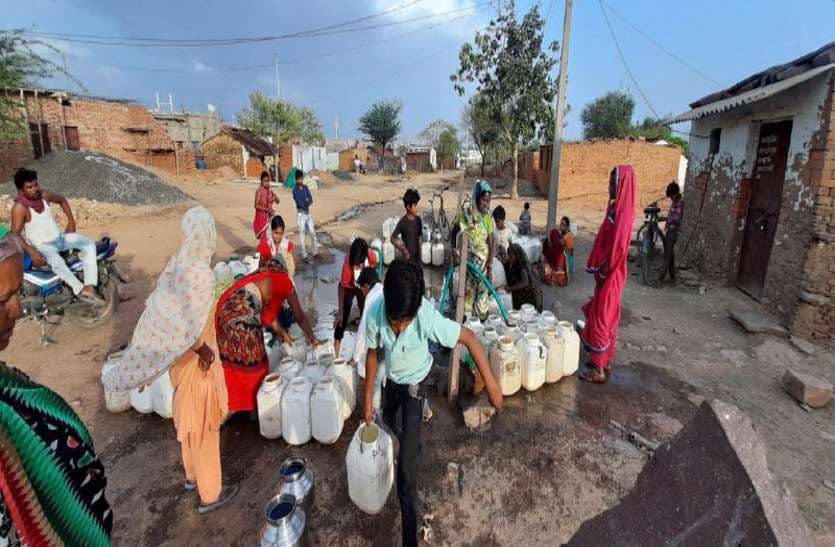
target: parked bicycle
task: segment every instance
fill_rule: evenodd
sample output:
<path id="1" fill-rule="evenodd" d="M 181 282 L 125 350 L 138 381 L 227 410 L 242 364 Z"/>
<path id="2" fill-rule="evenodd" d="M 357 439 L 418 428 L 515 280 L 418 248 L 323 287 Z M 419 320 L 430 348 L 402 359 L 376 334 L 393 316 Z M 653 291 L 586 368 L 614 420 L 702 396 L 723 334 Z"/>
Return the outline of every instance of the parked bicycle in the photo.
<path id="1" fill-rule="evenodd" d="M 661 211 L 657 201 L 651 203 L 644 209 L 645 221 L 638 231 L 635 243 L 638 248 L 638 262 L 641 282 L 654 288 L 659 283 L 663 266 L 664 246 L 664 233 L 658 225 Z"/>

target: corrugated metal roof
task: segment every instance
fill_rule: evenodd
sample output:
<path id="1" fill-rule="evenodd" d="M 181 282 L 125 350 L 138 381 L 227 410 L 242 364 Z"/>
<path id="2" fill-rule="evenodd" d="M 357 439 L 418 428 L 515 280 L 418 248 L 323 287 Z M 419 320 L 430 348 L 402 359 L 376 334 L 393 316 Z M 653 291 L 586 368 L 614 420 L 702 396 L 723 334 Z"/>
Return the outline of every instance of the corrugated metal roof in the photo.
<path id="1" fill-rule="evenodd" d="M 795 76 L 727 98 L 698 107 L 678 115 L 668 120 L 668 124 L 690 121 L 730 110 L 737 107 L 759 101 L 771 97 L 830 70 L 835 69 L 835 63 L 823 65 Z"/>

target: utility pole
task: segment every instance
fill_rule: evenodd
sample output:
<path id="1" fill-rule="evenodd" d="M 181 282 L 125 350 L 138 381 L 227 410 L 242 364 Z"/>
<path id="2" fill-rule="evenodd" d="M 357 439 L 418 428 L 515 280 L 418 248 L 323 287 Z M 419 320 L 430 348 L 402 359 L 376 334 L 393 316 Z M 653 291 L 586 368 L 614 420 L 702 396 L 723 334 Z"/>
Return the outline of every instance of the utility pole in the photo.
<path id="1" fill-rule="evenodd" d="M 338 129 L 339 131 L 339 123 L 338 114 L 335 118 L 334 124 L 335 132 L 335 140 L 338 140 L 339 138 Z"/>
<path id="2" fill-rule="evenodd" d="M 281 99 L 281 79 L 278 75 L 278 52 L 275 55 L 275 99 Z"/>
<path id="3" fill-rule="evenodd" d="M 555 226 L 557 210 L 559 183 L 559 170 L 560 166 L 562 131 L 564 120 L 568 65 L 568 57 L 571 27 L 572 9 L 573 0 L 565 0 L 565 11 L 558 83 L 558 91 L 555 100 L 555 123 L 551 163 L 551 170 L 549 190 L 549 201 L 547 217 L 547 234 Z"/>

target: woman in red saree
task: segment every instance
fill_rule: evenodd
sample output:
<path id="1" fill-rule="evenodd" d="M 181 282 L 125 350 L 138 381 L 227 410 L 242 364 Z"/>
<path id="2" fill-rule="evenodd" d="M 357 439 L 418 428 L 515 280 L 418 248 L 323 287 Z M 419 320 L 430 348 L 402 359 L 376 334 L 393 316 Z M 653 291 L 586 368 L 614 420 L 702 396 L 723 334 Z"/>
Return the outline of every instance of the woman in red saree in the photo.
<path id="1" fill-rule="evenodd" d="M 543 280 L 546 284 L 554 286 L 566 286 L 569 280 L 569 274 L 567 264 L 567 249 L 561 233 L 559 229 L 555 227 L 550 232 L 549 236 L 545 241 L 543 246 L 544 262 L 544 271 Z"/>
<path id="2" fill-rule="evenodd" d="M 277 204 L 281 201 L 270 188 L 270 176 L 265 170 L 261 175 L 261 183 L 256 191 L 254 204 L 255 214 L 253 221 L 253 228 L 256 238 L 262 241 L 266 241 L 269 232 L 268 227 L 273 214 L 273 204 Z"/>
<path id="3" fill-rule="evenodd" d="M 595 276 L 596 285 L 592 299 L 582 308 L 587 321 L 580 335 L 589 357 L 586 370 L 580 374 L 580 379 L 596 383 L 605 383 L 608 379 L 611 362 L 614 358 L 620 317 L 622 292 L 627 280 L 627 257 L 635 214 L 635 180 L 633 167 L 629 165 L 621 165 L 612 170 L 609 187 L 610 202 L 605 217 L 596 237 L 587 265 L 587 271 Z"/>
<path id="4" fill-rule="evenodd" d="M 266 268 L 238 280 L 224 292 L 218 300 L 215 323 L 218 351 L 223 368 L 227 388 L 229 413 L 256 410 L 256 395 L 261 382 L 268 372 L 268 357 L 264 341 L 263 329 L 270 326 L 286 343 L 294 342 L 279 325 L 278 315 L 285 300 L 289 303 L 294 317 L 312 346 L 319 344 L 301 307 L 292 280 L 277 262 L 273 261 Z"/>

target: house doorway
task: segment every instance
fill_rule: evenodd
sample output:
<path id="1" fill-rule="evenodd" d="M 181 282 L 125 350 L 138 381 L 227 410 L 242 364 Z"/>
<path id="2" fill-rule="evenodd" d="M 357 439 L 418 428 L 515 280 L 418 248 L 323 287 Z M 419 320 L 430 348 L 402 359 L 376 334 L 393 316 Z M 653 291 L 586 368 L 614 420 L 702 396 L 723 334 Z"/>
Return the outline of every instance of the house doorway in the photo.
<path id="1" fill-rule="evenodd" d="M 792 126 L 790 121 L 761 124 L 752 177 L 752 182 L 737 279 L 737 286 L 757 300 L 762 298 L 764 291 L 768 265 L 779 220 Z"/>

